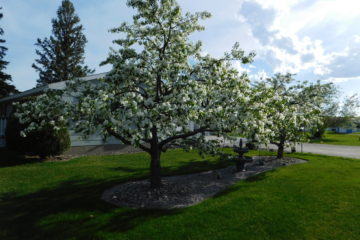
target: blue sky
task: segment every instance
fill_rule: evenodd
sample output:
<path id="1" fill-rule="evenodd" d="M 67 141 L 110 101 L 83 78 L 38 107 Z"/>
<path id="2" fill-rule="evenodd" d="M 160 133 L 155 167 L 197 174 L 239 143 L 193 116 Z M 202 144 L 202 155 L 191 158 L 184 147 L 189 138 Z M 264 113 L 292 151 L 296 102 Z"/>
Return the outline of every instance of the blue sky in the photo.
<path id="1" fill-rule="evenodd" d="M 194 34 L 191 40 L 201 40 L 203 44 L 203 51 L 219 57 L 237 41 L 247 51 L 255 50 L 257 55 L 253 64 L 246 67 L 238 65 L 240 71 L 247 71 L 253 79 L 270 76 L 278 72 L 287 72 L 296 73 L 299 80 L 321 80 L 335 82 L 346 95 L 360 92 L 360 29 L 358 24 L 360 20 L 360 2 L 355 0 L 249 0 L 228 0 L 224 1 L 214 0 L 178 0 L 183 10 L 192 12 L 206 10 L 212 13 L 213 17 L 202 24 L 207 28 L 203 32 Z M 51 19 L 56 16 L 56 11 L 62 0 L 0 0 L 0 4 L 3 8 L 4 17 L 0 23 L 5 32 L 6 45 L 9 49 L 6 58 L 10 63 L 6 71 L 12 75 L 14 83 L 19 90 L 26 90 L 35 87 L 38 75 L 31 66 L 36 57 L 34 44 L 37 38 L 48 37 L 51 33 Z M 108 32 L 110 28 L 118 26 L 124 21 L 130 21 L 134 10 L 127 8 L 125 0 L 73 0 L 77 12 L 85 29 L 85 34 L 88 40 L 86 50 L 85 63 L 98 73 L 108 71 L 110 66 L 99 67 L 99 63 L 106 58 L 113 40 L 120 37 Z"/>

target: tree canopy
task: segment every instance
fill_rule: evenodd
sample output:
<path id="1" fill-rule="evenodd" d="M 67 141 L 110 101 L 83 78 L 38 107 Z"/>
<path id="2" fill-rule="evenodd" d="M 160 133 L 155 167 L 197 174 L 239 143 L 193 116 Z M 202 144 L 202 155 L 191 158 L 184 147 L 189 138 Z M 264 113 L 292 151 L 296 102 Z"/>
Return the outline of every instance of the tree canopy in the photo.
<path id="1" fill-rule="evenodd" d="M 36 46 L 36 53 L 39 57 L 32 66 L 39 74 L 39 78 L 37 81 L 38 86 L 51 83 L 72 79 L 85 76 L 94 71 L 85 66 L 84 65 L 84 53 L 87 40 L 83 32 L 83 27 L 80 23 L 80 19 L 76 14 L 73 4 L 68 0 L 63 0 L 57 11 L 57 18 L 52 19 L 52 34 L 49 38 L 37 39 Z"/>
<path id="2" fill-rule="evenodd" d="M 294 144 L 307 137 L 302 132 L 305 128 L 314 126 L 321 122 L 320 116 L 321 110 L 321 106 L 324 101 L 324 96 L 328 96 L 323 92 L 327 89 L 328 85 L 322 85 L 318 83 L 315 85 L 310 85 L 305 82 L 305 83 L 296 82 L 292 74 L 276 74 L 275 76 L 258 83 L 256 87 L 260 93 L 264 95 L 263 99 L 267 99 L 265 103 L 268 122 L 264 127 L 269 129 L 268 134 L 269 141 L 278 147 L 278 152 L 277 157 L 282 159 L 285 145 Z"/>
<path id="3" fill-rule="evenodd" d="M 14 85 L 11 84 L 12 79 L 10 75 L 4 72 L 4 71 L 9 63 L 9 62 L 4 60 L 4 59 L 6 55 L 6 51 L 9 49 L 3 45 L 6 41 L 4 39 L 0 38 L 0 98 L 2 98 L 11 94 L 14 93 L 18 92 Z M 4 30 L 0 26 L 0 36 L 4 35 Z M 3 13 L 0 13 L 0 21 L 3 17 Z M 1 8 L 0 8 L 1 11 L 3 9 Z"/>

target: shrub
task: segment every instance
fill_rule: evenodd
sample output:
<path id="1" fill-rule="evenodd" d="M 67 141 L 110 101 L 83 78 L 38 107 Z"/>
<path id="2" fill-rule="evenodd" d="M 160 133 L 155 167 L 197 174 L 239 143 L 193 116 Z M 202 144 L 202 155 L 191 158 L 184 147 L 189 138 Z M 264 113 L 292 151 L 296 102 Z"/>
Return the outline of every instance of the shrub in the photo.
<path id="1" fill-rule="evenodd" d="M 61 128 L 60 130 L 56 131 L 49 127 L 29 133 L 25 138 L 20 135 L 21 131 L 27 127 L 26 125 L 19 123 L 18 119 L 13 116 L 9 119 L 8 124 L 6 130 L 6 139 L 7 147 L 12 150 L 16 151 L 20 153 L 34 156 L 37 155 L 43 158 L 50 156 L 58 155 L 62 153 L 70 147 L 70 137 L 68 131 L 66 127 Z"/>
<path id="2" fill-rule="evenodd" d="M 310 138 L 313 139 L 322 139 L 326 131 L 326 127 L 322 126 L 318 127 L 313 129 L 311 129 L 310 134 Z"/>
<path id="3" fill-rule="evenodd" d="M 247 149 L 252 150 L 256 150 L 257 148 L 256 142 L 247 142 L 245 146 L 246 146 Z"/>

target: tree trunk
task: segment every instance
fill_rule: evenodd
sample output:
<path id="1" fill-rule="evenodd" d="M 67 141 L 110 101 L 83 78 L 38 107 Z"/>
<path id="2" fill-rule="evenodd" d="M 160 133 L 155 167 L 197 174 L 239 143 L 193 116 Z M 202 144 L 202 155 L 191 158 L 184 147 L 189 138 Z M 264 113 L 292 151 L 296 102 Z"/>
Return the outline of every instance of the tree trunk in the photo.
<path id="1" fill-rule="evenodd" d="M 279 144 L 278 145 L 277 158 L 279 159 L 283 158 L 284 152 L 284 143 L 281 143 Z"/>
<path id="2" fill-rule="evenodd" d="M 278 148 L 277 154 L 277 158 L 279 159 L 283 158 L 284 152 L 284 148 L 286 140 L 286 133 L 282 132 L 282 133 L 279 138 L 279 142 L 277 143 L 276 144 Z"/>
<path id="3" fill-rule="evenodd" d="M 161 185 L 162 184 L 161 179 L 161 170 L 160 159 L 161 151 L 156 147 L 152 147 L 151 151 L 150 178 L 151 187 L 154 188 L 159 188 Z"/>

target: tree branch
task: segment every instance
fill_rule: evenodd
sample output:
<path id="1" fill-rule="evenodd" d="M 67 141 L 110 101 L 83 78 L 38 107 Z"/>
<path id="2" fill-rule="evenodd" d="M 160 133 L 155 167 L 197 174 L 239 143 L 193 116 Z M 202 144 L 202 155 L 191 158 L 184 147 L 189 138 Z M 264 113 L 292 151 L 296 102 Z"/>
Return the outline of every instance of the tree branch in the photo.
<path id="1" fill-rule="evenodd" d="M 127 145 L 132 145 L 131 142 L 110 128 L 106 128 L 107 132 L 111 135 L 115 137 Z M 146 152 L 150 153 L 150 148 L 143 146 L 145 145 L 139 144 L 139 148 Z"/>
<path id="2" fill-rule="evenodd" d="M 159 148 L 161 151 L 163 147 L 167 144 L 173 141 L 178 139 L 182 139 L 193 136 L 199 133 L 201 133 L 207 131 L 213 131 L 204 127 L 201 128 L 197 129 L 191 132 L 177 135 L 170 137 L 164 140 L 159 143 Z"/>

